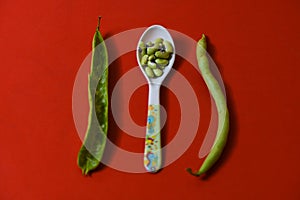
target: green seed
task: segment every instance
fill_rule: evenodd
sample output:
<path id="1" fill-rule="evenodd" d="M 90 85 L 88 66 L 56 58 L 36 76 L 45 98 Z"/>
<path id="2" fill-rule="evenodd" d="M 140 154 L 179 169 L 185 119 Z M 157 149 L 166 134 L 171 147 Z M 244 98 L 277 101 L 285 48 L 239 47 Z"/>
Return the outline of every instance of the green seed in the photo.
<path id="1" fill-rule="evenodd" d="M 153 54 L 149 56 L 148 59 L 150 61 L 151 61 L 155 60 L 156 56 L 155 58 L 155 54 L 154 56 Z"/>
<path id="2" fill-rule="evenodd" d="M 148 47 L 147 50 L 147 54 L 150 55 L 154 54 L 158 49 L 154 47 Z"/>
<path id="3" fill-rule="evenodd" d="M 147 54 L 149 55 L 154 54 L 157 50 L 158 52 L 158 50 L 160 47 L 161 46 L 157 43 L 156 43 L 152 46 L 147 48 Z"/>
<path id="4" fill-rule="evenodd" d="M 146 65 L 148 60 L 149 55 L 148 57 L 148 55 L 144 55 L 141 60 L 141 64 L 144 65 Z"/>
<path id="5" fill-rule="evenodd" d="M 145 44 L 147 45 L 145 46 L 150 47 L 154 45 L 154 43 L 150 41 Z"/>
<path id="6" fill-rule="evenodd" d="M 158 44 L 163 42 L 164 40 L 161 38 L 157 38 L 156 40 L 155 38 L 155 43 L 159 43 Z"/>
<path id="7" fill-rule="evenodd" d="M 140 49 L 140 56 L 143 57 L 146 53 L 146 48 L 142 49 Z"/>
<path id="8" fill-rule="evenodd" d="M 150 68 L 154 69 L 158 66 L 155 65 L 157 64 L 151 61 L 148 61 L 147 64 L 149 68 L 150 66 Z"/>
<path id="9" fill-rule="evenodd" d="M 165 47 L 166 52 L 173 53 L 173 49 L 172 44 L 168 41 L 163 41 L 163 44 Z"/>
<path id="10" fill-rule="evenodd" d="M 154 48 L 159 49 L 160 45 L 160 43 L 154 43 L 153 47 L 156 47 Z"/>
<path id="11" fill-rule="evenodd" d="M 144 49 L 146 48 L 146 46 L 144 42 L 142 40 L 139 44 L 139 48 Z"/>
<path id="12" fill-rule="evenodd" d="M 146 46 L 142 40 L 139 44 L 139 48 L 140 54 L 141 57 L 145 55 L 146 53 Z"/>
<path id="13" fill-rule="evenodd" d="M 153 69 L 153 71 L 155 75 L 155 76 L 160 77 L 163 73 L 163 71 L 162 70 L 157 68 L 158 69 Z"/>
<path id="14" fill-rule="evenodd" d="M 163 66 L 169 65 L 168 64 L 168 60 L 166 59 L 157 58 L 156 60 L 155 58 L 155 61 L 158 65 Z"/>
<path id="15" fill-rule="evenodd" d="M 169 58 L 169 54 L 171 53 L 168 52 L 156 51 L 155 54 L 156 57 L 159 58 L 168 59 Z"/>
<path id="16" fill-rule="evenodd" d="M 153 78 L 154 76 L 154 74 L 151 68 L 150 67 L 146 67 L 145 70 L 146 73 L 148 77 Z"/>

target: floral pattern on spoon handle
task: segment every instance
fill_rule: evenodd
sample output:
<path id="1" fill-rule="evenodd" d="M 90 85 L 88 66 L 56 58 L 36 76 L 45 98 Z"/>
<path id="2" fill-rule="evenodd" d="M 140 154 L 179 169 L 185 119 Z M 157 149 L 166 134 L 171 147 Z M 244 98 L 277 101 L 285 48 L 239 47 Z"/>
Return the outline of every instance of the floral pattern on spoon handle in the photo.
<path id="1" fill-rule="evenodd" d="M 147 126 L 146 129 L 145 147 L 144 158 L 144 165 L 147 171 L 150 172 L 157 172 L 161 167 L 161 150 L 160 129 L 160 105 L 154 105 L 150 104 L 148 108 Z"/>

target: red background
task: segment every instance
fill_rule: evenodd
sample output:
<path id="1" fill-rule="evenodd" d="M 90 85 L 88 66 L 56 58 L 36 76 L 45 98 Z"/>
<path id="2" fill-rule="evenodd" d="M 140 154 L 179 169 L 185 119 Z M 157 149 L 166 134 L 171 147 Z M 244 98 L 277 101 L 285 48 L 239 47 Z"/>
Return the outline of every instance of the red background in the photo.
<path id="1" fill-rule="evenodd" d="M 74 1 L 12 1 L 4 0 L 0 4 L 1 84 L 1 103 L 0 188 L 0 199 L 155 199 L 300 199 L 300 172 L 299 151 L 300 139 L 298 127 L 299 121 L 299 69 L 300 55 L 299 2 L 295 0 L 247 1 L 230 0 L 194 1 L 124 1 L 115 2 L 78 0 Z M 181 32 L 197 40 L 203 32 L 209 37 L 209 52 L 217 64 L 225 82 L 231 118 L 231 128 L 228 145 L 221 160 L 208 176 L 202 179 L 193 177 L 185 172 L 186 167 L 198 168 L 203 160 L 198 159 L 198 154 L 210 117 L 210 103 L 209 94 L 200 76 L 192 76 L 196 72 L 184 59 L 174 67 L 191 82 L 201 105 L 201 120 L 197 136 L 187 152 L 175 162 L 157 174 L 132 174 L 117 171 L 108 167 L 103 167 L 89 177 L 84 177 L 76 164 L 76 159 L 81 143 L 75 128 L 72 115 L 72 92 L 74 80 L 81 63 L 91 49 L 91 41 L 98 15 L 103 16 L 101 31 L 105 38 L 129 29 L 148 26 L 157 23 Z M 168 89 L 162 88 L 167 98 L 162 103 L 168 111 L 167 127 L 163 130 L 168 133 L 163 140 L 166 145 L 175 134 L 179 117 L 174 109 L 179 107 L 176 97 Z M 118 146 L 133 151 L 142 152 L 142 140 L 133 138 L 119 130 L 111 118 L 110 135 Z M 139 124 L 143 125 L 146 114 L 133 105 L 147 106 L 147 86 L 143 86 L 135 92 L 129 105 L 133 119 Z M 116 62 L 112 64 L 117 72 L 110 72 L 110 91 L 120 76 L 137 64 L 133 52 L 123 56 Z"/>

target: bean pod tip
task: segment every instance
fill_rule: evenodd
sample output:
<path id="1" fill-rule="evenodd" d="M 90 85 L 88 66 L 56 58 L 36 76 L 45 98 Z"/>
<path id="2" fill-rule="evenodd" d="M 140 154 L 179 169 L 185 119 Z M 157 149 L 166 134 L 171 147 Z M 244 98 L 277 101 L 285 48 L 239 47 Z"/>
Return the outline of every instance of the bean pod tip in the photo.
<path id="1" fill-rule="evenodd" d="M 191 168 L 187 168 L 186 171 L 192 175 L 195 176 L 199 176 L 203 173 L 199 172 L 201 171 L 193 172 Z"/>
<path id="2" fill-rule="evenodd" d="M 98 16 L 98 23 L 96 29 L 98 31 L 99 31 L 100 25 L 100 23 L 102 16 Z"/>

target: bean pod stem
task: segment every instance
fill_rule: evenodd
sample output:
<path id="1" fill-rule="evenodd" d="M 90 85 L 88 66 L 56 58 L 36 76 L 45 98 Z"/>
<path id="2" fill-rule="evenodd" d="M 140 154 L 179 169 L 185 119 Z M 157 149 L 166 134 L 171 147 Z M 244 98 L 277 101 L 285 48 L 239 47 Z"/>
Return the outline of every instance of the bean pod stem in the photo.
<path id="1" fill-rule="evenodd" d="M 90 73 L 88 76 L 88 84 L 89 106 L 90 107 L 88 120 L 88 124 L 83 144 L 79 152 L 77 161 L 78 165 L 81 169 L 83 174 L 86 175 L 92 170 L 94 170 L 99 164 L 102 158 L 106 142 L 106 138 L 108 126 L 108 59 L 107 50 L 104 42 L 99 30 L 100 26 L 100 21 L 101 17 L 99 17 L 97 27 L 93 38 L 92 47 L 92 59 Z"/>
<path id="2" fill-rule="evenodd" d="M 206 47 L 207 47 L 205 34 L 203 34 L 197 45 L 197 49 L 196 52 L 198 64 L 200 70 L 203 78 L 207 86 L 210 93 L 213 98 L 216 105 L 218 116 L 218 127 L 216 137 L 213 145 L 210 152 L 197 172 L 192 172 L 191 167 L 186 170 L 192 175 L 199 176 L 207 172 L 216 162 L 219 159 L 226 144 L 228 135 L 229 127 L 229 115 L 226 102 L 226 99 L 218 82 L 212 74 L 209 67 L 209 62 L 206 53 Z"/>

